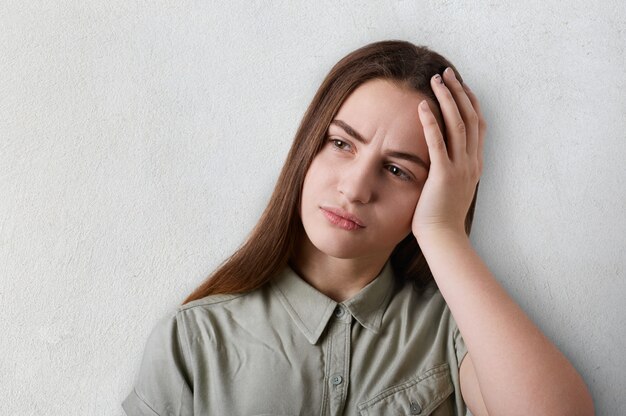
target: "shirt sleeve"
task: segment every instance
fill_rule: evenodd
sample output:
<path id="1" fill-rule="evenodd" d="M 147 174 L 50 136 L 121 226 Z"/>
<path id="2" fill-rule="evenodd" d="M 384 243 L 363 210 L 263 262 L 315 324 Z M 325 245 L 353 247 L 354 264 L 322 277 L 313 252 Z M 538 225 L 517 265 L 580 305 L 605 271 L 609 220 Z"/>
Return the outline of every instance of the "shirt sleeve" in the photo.
<path id="1" fill-rule="evenodd" d="M 466 345 L 454 318 L 450 312 L 449 317 L 449 328 L 450 340 L 448 347 L 448 358 L 451 365 L 450 369 L 455 391 L 455 415 L 471 415 L 462 397 L 460 386 L 460 366 L 468 351 Z M 446 304 L 446 309 L 449 311 Z"/>
<path id="2" fill-rule="evenodd" d="M 453 317 L 451 317 L 453 326 L 453 334 L 454 348 L 456 356 L 458 367 L 460 370 L 460 366 L 467 353 L 467 348 L 459 329 L 456 324 Z"/>
<path id="3" fill-rule="evenodd" d="M 148 338 L 135 384 L 133 389 L 121 404 L 127 416 L 193 416 L 193 397 L 191 375 L 187 357 L 188 349 L 182 334 L 177 313 L 170 313 L 159 321 L 153 329 Z"/>

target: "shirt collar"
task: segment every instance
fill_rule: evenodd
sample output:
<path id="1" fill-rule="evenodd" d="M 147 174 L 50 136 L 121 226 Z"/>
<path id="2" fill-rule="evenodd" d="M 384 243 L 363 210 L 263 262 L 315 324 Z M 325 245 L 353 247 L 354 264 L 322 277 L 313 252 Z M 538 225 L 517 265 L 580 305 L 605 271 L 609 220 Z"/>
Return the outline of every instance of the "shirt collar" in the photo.
<path id="1" fill-rule="evenodd" d="M 281 271 L 271 282 L 272 288 L 294 322 L 299 329 L 311 344 L 316 344 L 319 338 L 326 327 L 338 303 L 322 293 L 302 279 L 290 266 L 286 265 Z M 341 303 L 362 326 L 375 333 L 379 332 L 383 315 L 392 297 L 395 281 L 389 259 L 379 274 L 367 285 L 351 298 Z"/>

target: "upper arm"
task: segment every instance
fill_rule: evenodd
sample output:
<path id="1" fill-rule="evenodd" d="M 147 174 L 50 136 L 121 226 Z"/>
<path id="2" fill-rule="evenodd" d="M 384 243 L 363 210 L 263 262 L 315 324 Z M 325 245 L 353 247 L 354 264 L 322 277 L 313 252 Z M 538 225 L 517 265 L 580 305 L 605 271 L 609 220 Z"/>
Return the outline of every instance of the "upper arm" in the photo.
<path id="1" fill-rule="evenodd" d="M 474 416 L 488 416 L 488 414 L 482 395 L 471 357 L 469 351 L 468 351 L 460 366 L 459 375 L 459 381 L 464 402 Z"/>

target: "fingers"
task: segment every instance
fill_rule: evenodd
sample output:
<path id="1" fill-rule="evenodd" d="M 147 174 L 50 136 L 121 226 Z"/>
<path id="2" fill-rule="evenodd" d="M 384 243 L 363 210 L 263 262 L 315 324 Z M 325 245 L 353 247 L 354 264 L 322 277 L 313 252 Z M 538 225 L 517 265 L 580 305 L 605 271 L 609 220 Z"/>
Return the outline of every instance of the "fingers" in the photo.
<path id="1" fill-rule="evenodd" d="M 439 103 L 446 128 L 447 136 L 447 141 L 450 152 L 450 158 L 455 159 L 465 150 L 466 144 L 465 129 L 462 118 L 451 92 L 444 83 L 444 79 L 440 74 L 436 74 L 431 79 L 431 86 L 436 96 Z"/>
<path id="2" fill-rule="evenodd" d="M 483 153 L 484 139 L 486 132 L 486 123 L 481 110 L 478 100 L 473 92 L 467 84 L 463 83 L 462 85 L 467 95 L 471 102 L 474 109 L 477 114 L 479 122 L 478 123 L 478 137 L 477 152 L 479 163 L 480 169 L 482 170 Z"/>
<path id="3" fill-rule="evenodd" d="M 418 107 L 419 111 L 418 112 L 424 132 L 430 159 L 430 168 L 449 162 L 448 154 L 442 133 L 439 127 L 436 119 L 431 109 L 430 108 L 427 100 L 423 100 Z"/>
<path id="4" fill-rule="evenodd" d="M 479 138 L 479 126 L 478 116 L 471 100 L 468 96 L 466 90 L 456 78 L 452 69 L 448 68 L 444 73 L 442 78 L 438 73 L 431 80 L 431 85 L 441 107 L 448 137 L 448 145 L 450 152 L 450 156 L 453 160 L 468 154 L 476 155 Z"/>
<path id="5" fill-rule="evenodd" d="M 448 67 L 442 76 L 437 74 L 431 78 L 431 85 L 441 108 L 442 115 L 444 120 L 447 137 L 445 141 L 433 113 L 428 106 L 427 102 L 421 104 L 419 114 L 423 125 L 431 161 L 443 163 L 462 159 L 468 157 L 477 164 L 479 175 L 482 171 L 484 139 L 486 124 L 476 96 L 466 84 L 461 84 L 456 78 L 452 69 Z"/>

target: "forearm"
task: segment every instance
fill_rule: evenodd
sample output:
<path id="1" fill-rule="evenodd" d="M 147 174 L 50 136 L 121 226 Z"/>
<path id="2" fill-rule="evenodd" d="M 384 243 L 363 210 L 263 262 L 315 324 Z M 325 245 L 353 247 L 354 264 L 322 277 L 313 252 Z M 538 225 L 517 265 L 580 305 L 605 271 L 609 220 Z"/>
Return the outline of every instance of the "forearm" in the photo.
<path id="1" fill-rule="evenodd" d="M 592 401 L 584 382 L 570 363 L 530 320 L 496 280 L 473 248 L 467 237 L 452 233 L 438 233 L 423 241 L 420 245 L 440 290 L 456 321 L 472 359 L 484 402 L 491 415 L 519 414 L 522 409 L 528 414 L 555 415 L 574 415 L 593 414 Z"/>

